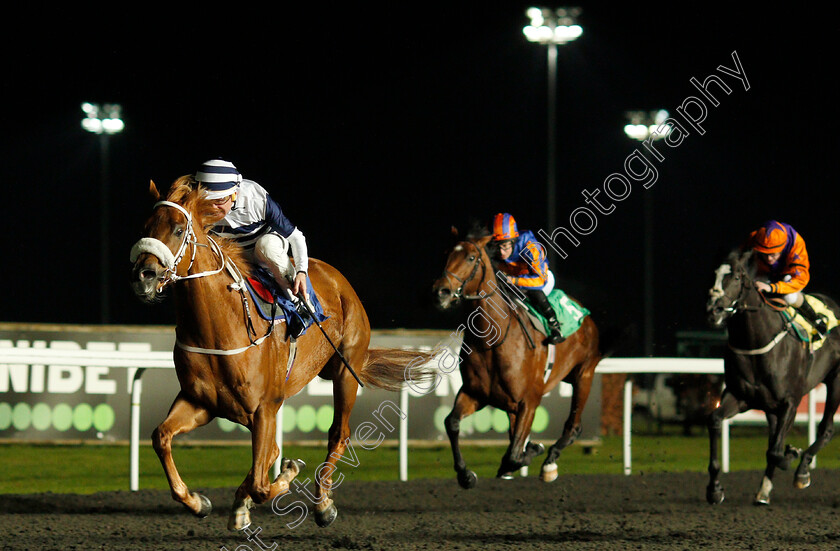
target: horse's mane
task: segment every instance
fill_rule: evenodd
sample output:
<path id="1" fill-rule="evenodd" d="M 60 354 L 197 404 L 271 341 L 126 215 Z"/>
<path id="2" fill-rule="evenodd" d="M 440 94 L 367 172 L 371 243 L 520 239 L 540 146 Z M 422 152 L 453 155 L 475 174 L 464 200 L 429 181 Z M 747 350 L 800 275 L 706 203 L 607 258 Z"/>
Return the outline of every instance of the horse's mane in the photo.
<path id="1" fill-rule="evenodd" d="M 466 240 L 475 240 L 483 238 L 492 234 L 485 225 L 473 219 L 471 227 L 466 235 Z"/>
<path id="2" fill-rule="evenodd" d="M 757 273 L 756 260 L 754 251 L 750 249 L 745 251 L 745 250 L 738 248 L 731 251 L 728 257 L 727 262 L 734 266 L 739 265 L 743 267 L 747 276 L 751 279 L 755 279 Z"/>
<path id="3" fill-rule="evenodd" d="M 193 215 L 194 227 L 206 233 L 214 224 L 207 219 L 212 211 L 212 202 L 204 197 L 204 188 L 195 181 L 192 175 L 185 175 L 174 181 L 167 195 L 166 200 L 180 204 Z M 251 276 L 251 267 L 245 256 L 241 246 L 232 240 L 214 235 L 213 238 L 222 250 L 225 256 L 235 263 L 245 277 Z"/>

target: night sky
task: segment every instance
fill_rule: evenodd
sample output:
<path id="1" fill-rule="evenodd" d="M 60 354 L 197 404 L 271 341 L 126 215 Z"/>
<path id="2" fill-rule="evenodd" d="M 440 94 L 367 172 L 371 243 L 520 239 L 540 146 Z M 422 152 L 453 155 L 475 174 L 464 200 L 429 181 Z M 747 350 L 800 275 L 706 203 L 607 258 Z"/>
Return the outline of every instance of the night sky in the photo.
<path id="1" fill-rule="evenodd" d="M 100 149 L 98 137 L 81 130 L 81 102 L 121 103 L 126 130 L 109 140 L 109 194 L 110 322 L 118 324 L 171 324 L 171 302 L 149 308 L 134 298 L 128 284 L 128 254 L 150 212 L 149 179 L 163 188 L 207 159 L 222 157 L 235 163 L 245 177 L 262 183 L 306 236 L 310 254 L 339 268 L 357 289 L 375 328 L 456 328 L 460 317 L 438 313 L 427 301 L 431 283 L 442 271 L 452 224 L 463 230 L 501 210 L 513 213 L 522 229 L 546 229 L 547 48 L 525 41 L 526 3 L 511 2 L 493 9 L 487 3 L 444 7 L 420 5 L 393 14 L 354 4 L 262 10 L 212 10 L 183 17 L 164 12 L 79 14 L 68 7 L 50 11 L 48 24 L 34 12 L 7 20 L 3 37 L 3 188 L 5 192 L 1 321 L 86 324 L 100 323 Z M 557 224 L 569 227 L 569 214 L 585 204 L 582 190 L 600 190 L 610 173 L 623 172 L 625 158 L 641 146 L 624 135 L 625 110 L 666 108 L 674 117 L 686 98 L 701 96 L 689 81 L 717 74 L 731 87 L 730 95 L 711 87 L 720 105 L 709 104 L 702 135 L 686 124 L 689 135 L 676 147 L 659 146 L 658 181 L 647 191 L 638 182 L 609 215 L 597 213 L 597 226 L 552 267 L 560 287 L 586 304 L 602 327 L 641 323 L 643 308 L 643 202 L 647 193 L 654 207 L 656 354 L 673 355 L 675 331 L 703 328 L 706 294 L 724 254 L 771 217 L 792 224 L 805 238 L 813 264 L 810 290 L 840 296 L 836 219 L 836 20 L 821 13 L 775 13 L 680 3 L 612 6 L 582 4 L 583 36 L 559 51 Z M 751 88 L 717 68 L 733 68 L 735 51 Z M 635 355 L 643 348 L 638 341 L 624 352 Z"/>

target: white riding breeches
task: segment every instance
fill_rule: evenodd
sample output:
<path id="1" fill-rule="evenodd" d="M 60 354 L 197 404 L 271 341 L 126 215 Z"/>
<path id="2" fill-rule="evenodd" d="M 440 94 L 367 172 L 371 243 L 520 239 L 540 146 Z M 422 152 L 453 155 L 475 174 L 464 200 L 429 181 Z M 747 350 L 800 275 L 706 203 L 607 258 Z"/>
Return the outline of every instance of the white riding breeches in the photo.
<path id="1" fill-rule="evenodd" d="M 554 288 L 555 283 L 555 279 L 551 270 L 547 270 L 547 275 L 546 282 L 545 286 L 541 289 L 546 296 L 548 296 Z"/>
<path id="2" fill-rule="evenodd" d="M 782 295 L 782 297 L 785 301 L 788 304 L 795 307 L 802 304 L 804 298 L 801 291 Z"/>
<path id="3" fill-rule="evenodd" d="M 295 275 L 295 270 L 289 256 L 289 241 L 276 233 L 268 233 L 257 240 L 253 249 L 254 259 L 260 265 L 269 270 L 277 282 L 287 289 L 291 289 L 291 283 L 294 279 Z"/>

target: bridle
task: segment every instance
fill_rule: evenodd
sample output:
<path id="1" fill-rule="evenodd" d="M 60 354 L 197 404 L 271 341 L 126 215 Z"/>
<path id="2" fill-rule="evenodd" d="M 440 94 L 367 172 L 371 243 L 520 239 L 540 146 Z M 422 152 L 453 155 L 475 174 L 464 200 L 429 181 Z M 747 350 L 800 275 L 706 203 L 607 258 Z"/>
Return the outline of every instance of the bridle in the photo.
<path id="1" fill-rule="evenodd" d="M 744 292 L 745 282 L 746 278 L 737 273 L 732 276 L 740 280 L 740 286 L 735 297 L 728 296 L 722 285 L 725 276 L 732 274 L 732 266 L 729 264 L 723 264 L 715 271 L 716 277 L 715 284 L 709 292 L 711 300 L 709 306 L 710 310 L 723 299 L 727 300 L 727 307 L 721 307 L 720 310 L 730 315 L 738 311 L 738 303 Z"/>
<path id="2" fill-rule="evenodd" d="M 755 306 L 745 304 L 746 301 L 741 298 L 752 286 L 752 281 L 743 271 L 743 267 L 739 265 L 733 275 L 740 282 L 737 294 L 734 298 L 726 294 L 722 285 L 724 277 L 732 273 L 732 266 L 728 264 L 723 264 L 716 271 L 716 279 L 714 287 L 710 291 L 711 300 L 709 307 L 710 311 L 721 299 L 727 299 L 728 306 L 721 308 L 722 312 L 726 313 L 728 317 L 736 312 L 757 311 L 765 304 L 772 309 L 778 312 L 786 309 L 787 305 L 776 305 L 760 291 L 756 290 L 763 303 Z M 762 347 L 754 349 L 743 349 L 735 347 L 730 342 L 729 347 L 735 354 L 753 356 L 765 354 L 774 348 L 787 334 L 792 326 L 790 320 L 784 320 L 783 328 L 769 343 Z"/>
<path id="3" fill-rule="evenodd" d="M 452 297 L 457 300 L 461 299 L 466 300 L 481 300 L 488 299 L 500 291 L 499 286 L 496 284 L 490 293 L 483 291 L 469 295 L 464 294 L 464 287 L 477 275 L 479 264 L 482 268 L 480 281 L 484 281 L 486 274 L 486 266 L 484 260 L 485 250 L 476 243 L 468 240 L 463 242 L 469 244 L 476 249 L 477 253 L 471 273 L 464 279 L 462 279 L 450 271 L 445 269 L 444 274 L 447 279 L 451 277 L 460 283 L 460 286 L 452 292 Z M 516 308 L 511 307 L 508 302 L 509 298 L 501 301 L 508 305 L 511 312 L 518 322 L 531 348 L 535 347 L 533 340 L 527 330 Z M 492 345 L 488 349 L 496 348 L 506 341 L 511 325 L 511 321 L 510 316 L 503 316 L 509 319 L 502 340 Z"/>
<path id="4" fill-rule="evenodd" d="M 248 336 L 251 343 L 247 346 L 230 350 L 213 349 L 189 346 L 176 339 L 176 345 L 188 352 L 227 356 L 239 354 L 265 341 L 272 332 L 274 324 L 269 322 L 266 334 L 255 340 L 252 335 L 257 336 L 252 323 L 242 274 L 233 262 L 228 261 L 219 245 L 210 235 L 206 235 L 211 250 L 220 261 L 217 269 L 190 274 L 196 257 L 197 247 L 207 247 L 207 244 L 198 243 L 194 229 L 192 216 L 183 206 L 174 202 L 164 200 L 154 204 L 153 209 L 163 206 L 174 208 L 183 214 L 188 221 L 179 246 L 175 254 L 161 241 L 151 237 L 142 238 L 132 247 L 130 260 L 133 264 L 141 254 L 148 253 L 158 258 L 165 269 L 156 290 L 159 295 L 168 284 L 183 280 L 195 279 L 214 275 L 220 273 L 227 267 L 235 282 L 229 286 L 231 290 L 239 292 L 242 300 Z M 185 275 L 181 276 L 176 273 L 178 266 L 185 256 L 188 246 L 191 246 L 190 262 Z"/>
<path id="5" fill-rule="evenodd" d="M 141 254 L 148 253 L 158 258 L 164 268 L 164 274 L 155 290 L 159 295 L 167 285 L 181 280 L 194 279 L 217 274 L 224 270 L 226 263 L 225 257 L 221 248 L 211 236 L 207 235 L 210 248 L 219 260 L 219 267 L 214 270 L 210 270 L 193 274 L 189 273 L 195 261 L 197 246 L 209 246 L 197 242 L 197 237 L 193 228 L 193 221 L 191 213 L 182 206 L 174 202 L 168 201 L 160 201 L 154 204 L 154 209 L 162 206 L 174 208 L 183 214 L 187 221 L 179 247 L 174 254 L 163 242 L 155 238 L 147 237 L 142 238 L 132 247 L 130 260 L 133 264 Z M 177 274 L 177 268 L 183 259 L 190 244 L 191 248 L 190 262 L 187 271 L 187 275 L 181 276 Z"/>
<path id="6" fill-rule="evenodd" d="M 461 299 L 466 300 L 479 300 L 495 293 L 495 289 L 490 295 L 483 293 L 468 295 L 463 294 L 464 287 L 477 275 L 479 266 L 481 266 L 482 270 L 480 281 L 483 281 L 486 274 L 486 268 L 483 259 L 484 250 L 472 241 L 464 241 L 476 249 L 477 253 L 471 273 L 464 279 L 459 278 L 457 275 L 448 270 L 443 270 L 447 280 L 450 276 L 460 283 L 459 287 L 453 291 L 452 296 L 457 300 Z"/>

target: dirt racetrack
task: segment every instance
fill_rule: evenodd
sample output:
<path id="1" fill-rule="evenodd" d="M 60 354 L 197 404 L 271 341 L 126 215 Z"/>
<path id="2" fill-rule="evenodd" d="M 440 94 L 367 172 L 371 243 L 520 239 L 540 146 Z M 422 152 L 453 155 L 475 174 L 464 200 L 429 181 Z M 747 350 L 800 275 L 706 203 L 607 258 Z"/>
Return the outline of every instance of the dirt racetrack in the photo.
<path id="1" fill-rule="evenodd" d="M 509 480 L 481 479 L 473 490 L 461 490 L 454 480 L 415 480 L 404 483 L 344 481 L 335 493 L 340 515 L 332 526 L 321 529 L 309 518 L 295 528 L 286 528 L 298 515 L 274 513 L 268 503 L 252 511 L 252 528 L 260 539 L 249 542 L 244 533 L 225 530 L 233 489 L 212 489 L 204 492 L 215 504 L 211 516 L 199 520 L 171 500 L 168 491 L 113 492 L 90 495 L 0 495 L 0 547 L 4 550 L 217 550 L 242 551 L 262 549 L 327 550 L 387 550 L 444 549 L 477 550 L 551 549 L 732 550 L 840 549 L 840 471 L 814 470 L 810 489 L 794 490 L 790 473 L 778 473 L 771 506 L 757 507 L 750 504 L 762 474 L 758 472 L 729 473 L 723 477 L 728 499 L 719 507 L 704 503 L 705 473 L 620 476 L 567 475 L 548 485 L 533 478 Z M 283 507 L 293 503 L 291 496 L 282 499 Z"/>

